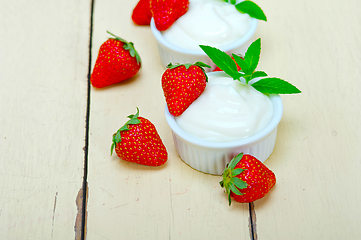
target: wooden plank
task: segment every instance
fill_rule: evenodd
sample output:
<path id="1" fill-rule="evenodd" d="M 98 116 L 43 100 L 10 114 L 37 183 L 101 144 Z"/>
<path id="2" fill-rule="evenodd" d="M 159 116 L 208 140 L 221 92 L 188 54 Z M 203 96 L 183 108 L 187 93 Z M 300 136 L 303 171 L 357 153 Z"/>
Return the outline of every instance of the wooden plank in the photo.
<path id="1" fill-rule="evenodd" d="M 74 239 L 76 235 L 75 231 L 76 219 L 79 207 L 76 202 L 78 193 L 82 189 L 84 158 L 83 148 L 85 144 L 85 123 L 87 96 L 87 83 L 90 18 L 90 1 L 28 1 L 20 0 L 8 2 L 3 1 L 0 5 L 0 33 L 0 110 L 1 114 L 0 127 L 0 239 Z"/>
<path id="2" fill-rule="evenodd" d="M 270 1 L 261 0 L 257 3 L 263 6 L 268 18 L 268 23 L 261 23 L 258 33 L 263 41 L 263 48 L 260 69 L 266 70 L 270 74 L 284 78 L 292 82 L 304 91 L 300 96 L 283 96 L 284 106 L 284 115 L 280 124 L 275 151 L 265 163 L 275 172 L 278 181 L 275 188 L 269 196 L 255 203 L 256 223 L 257 235 L 259 239 L 361 239 L 360 221 L 361 208 L 359 203 L 361 196 L 359 184 L 361 180 L 361 166 L 360 159 L 361 133 L 360 122 L 361 116 L 360 77 L 361 30 L 360 26 L 361 18 L 358 11 L 361 7 L 360 1 L 328 1 L 320 0 L 311 2 L 301 1 Z"/>
<path id="3" fill-rule="evenodd" d="M 88 185 L 89 189 L 87 229 L 87 239 L 114 239 L 118 238 L 127 239 L 222 239 L 230 237 L 240 239 L 250 239 L 248 226 L 249 222 L 248 205 L 235 205 L 229 208 L 226 196 L 218 183 L 221 177 L 203 174 L 192 169 L 182 162 L 175 151 L 170 130 L 164 116 L 165 103 L 160 83 L 161 76 L 164 71 L 159 58 L 156 44 L 149 27 L 136 26 L 132 23 L 131 13 L 137 1 L 95 1 L 93 31 L 92 66 L 94 66 L 99 47 L 107 38 L 107 30 L 129 41 L 133 42 L 143 61 L 143 66 L 141 71 L 137 76 L 122 83 L 103 89 L 92 89 L 91 96 Z M 156 169 L 124 162 L 115 155 L 110 156 L 110 149 L 112 134 L 126 122 L 126 116 L 136 111 L 137 106 L 140 110 L 140 115 L 145 117 L 154 123 L 167 148 L 169 155 L 169 159 L 166 165 Z"/>

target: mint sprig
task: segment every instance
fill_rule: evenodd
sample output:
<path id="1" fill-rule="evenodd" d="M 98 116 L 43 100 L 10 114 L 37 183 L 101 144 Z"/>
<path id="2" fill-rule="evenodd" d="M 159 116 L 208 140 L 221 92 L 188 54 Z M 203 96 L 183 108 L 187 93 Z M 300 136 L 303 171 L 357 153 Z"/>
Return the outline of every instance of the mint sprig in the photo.
<path id="1" fill-rule="evenodd" d="M 202 49 L 211 59 L 217 66 L 229 75 L 235 80 L 239 79 L 243 76 L 242 74 L 238 72 L 237 67 L 235 63 L 229 55 L 222 51 L 214 47 L 203 45 L 199 45 Z"/>
<path id="2" fill-rule="evenodd" d="M 248 0 L 245 0 L 237 4 L 236 5 L 236 0 L 224 0 L 225 2 L 229 2 L 234 5 L 237 10 L 242 13 L 247 14 L 251 17 L 254 18 L 265 21 L 267 21 L 267 18 L 263 11 L 257 4 L 252 1 Z"/>
<path id="3" fill-rule="evenodd" d="M 261 45 L 261 39 L 259 38 L 252 43 L 247 50 L 243 59 L 236 54 L 232 54 L 234 59 L 241 68 L 240 72 L 237 70 L 237 66 L 231 57 L 226 53 L 214 47 L 204 45 L 200 45 L 200 47 L 217 66 L 227 74 L 235 80 L 237 80 L 246 84 L 249 84 L 257 90 L 262 93 L 267 94 L 287 94 L 302 93 L 299 89 L 290 83 L 282 79 L 274 77 L 267 77 L 267 73 L 263 71 L 256 71 L 260 59 Z M 250 84 L 250 81 L 256 78 L 260 78 L 259 80 L 254 82 Z"/>

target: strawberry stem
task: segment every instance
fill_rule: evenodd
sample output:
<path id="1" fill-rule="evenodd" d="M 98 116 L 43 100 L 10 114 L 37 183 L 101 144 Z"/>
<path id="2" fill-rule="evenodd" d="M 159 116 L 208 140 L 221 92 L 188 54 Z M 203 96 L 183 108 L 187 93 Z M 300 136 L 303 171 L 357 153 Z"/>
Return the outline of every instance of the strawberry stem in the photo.
<path id="1" fill-rule="evenodd" d="M 126 50 L 128 50 L 131 56 L 136 58 L 137 62 L 137 64 L 141 64 L 141 59 L 139 55 L 136 50 L 135 51 L 134 44 L 132 42 L 128 42 L 120 37 L 115 35 L 108 31 L 106 32 L 114 37 L 109 39 L 114 39 L 118 41 L 120 41 L 124 43 L 123 48 Z"/>
<path id="2" fill-rule="evenodd" d="M 236 166 L 241 160 L 243 156 L 243 153 L 240 153 L 231 160 L 229 164 L 228 163 L 222 175 L 223 179 L 220 183 L 220 187 L 225 188 L 227 194 L 228 194 L 229 205 L 231 205 L 231 192 L 232 192 L 237 195 L 242 195 L 242 194 L 239 190 L 247 187 L 247 183 L 240 179 L 241 178 L 235 177 L 245 170 L 240 168 L 235 168 Z"/>
<path id="3" fill-rule="evenodd" d="M 177 63 L 175 64 L 169 63 L 167 66 L 167 68 L 172 69 L 182 66 L 186 66 L 185 67 L 187 71 L 191 66 L 196 66 L 200 67 L 204 74 L 206 78 L 206 82 L 208 82 L 208 77 L 204 69 L 204 67 L 210 68 L 212 67 L 202 62 L 197 62 L 193 64 L 189 63 L 185 63 L 181 64 Z"/>
<path id="4" fill-rule="evenodd" d="M 131 125 L 133 125 L 141 123 L 139 119 L 138 120 L 139 114 L 139 110 L 137 106 L 137 112 L 134 116 L 133 114 L 127 117 L 131 119 L 129 120 L 115 133 L 114 132 L 112 141 L 111 150 L 111 156 L 113 152 L 113 151 L 117 144 L 121 142 L 121 132 L 130 130 L 129 129 L 128 126 Z"/>

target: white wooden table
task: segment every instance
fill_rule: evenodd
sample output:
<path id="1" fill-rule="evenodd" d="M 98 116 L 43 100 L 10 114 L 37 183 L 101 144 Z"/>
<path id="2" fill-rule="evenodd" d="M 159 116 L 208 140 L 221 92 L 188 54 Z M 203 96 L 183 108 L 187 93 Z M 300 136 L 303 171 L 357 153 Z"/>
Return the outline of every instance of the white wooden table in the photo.
<path id="1" fill-rule="evenodd" d="M 361 239 L 361 186 L 361 123 L 361 69 L 361 2 L 357 0 L 318 0 L 312 1 L 258 0 L 268 18 L 268 23 L 260 22 L 255 37 L 262 37 L 262 56 L 258 69 L 290 81 L 303 91 L 301 95 L 283 96 L 284 114 L 279 127 L 275 150 L 265 164 L 276 173 L 277 185 L 266 197 L 251 204 L 233 204 L 229 208 L 226 196 L 218 184 L 220 177 L 200 173 L 185 165 L 175 151 L 170 130 L 164 116 L 165 103 L 159 80 L 164 70 L 160 63 L 156 44 L 149 27 L 133 25 L 130 16 L 137 1 L 85 1 L 31 1 L 0 1 L 0 239 L 147 239 L 152 240 L 175 239 L 294 239 Z M 111 135 L 126 121 L 127 115 L 135 112 L 137 106 L 142 114 L 154 123 L 168 150 L 169 159 L 165 167 L 151 168 L 121 161 L 116 155 L 110 156 Z M 136 77 L 122 83 L 99 90 L 89 86 L 89 78 L 100 46 L 107 38 L 107 29 L 133 43 L 144 61 L 141 71 Z"/>

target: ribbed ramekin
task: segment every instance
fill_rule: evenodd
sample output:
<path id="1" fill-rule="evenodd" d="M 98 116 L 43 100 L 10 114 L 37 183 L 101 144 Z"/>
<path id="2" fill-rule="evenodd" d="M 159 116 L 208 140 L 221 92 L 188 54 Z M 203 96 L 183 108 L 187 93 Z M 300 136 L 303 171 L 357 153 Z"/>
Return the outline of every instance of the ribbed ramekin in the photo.
<path id="1" fill-rule="evenodd" d="M 207 71 L 211 71 L 216 67 L 213 63 L 208 57 L 202 50 L 192 50 L 180 47 L 173 44 L 165 40 L 161 32 L 155 27 L 154 21 L 152 18 L 151 23 L 151 29 L 153 34 L 157 41 L 159 54 L 162 64 L 165 68 L 169 63 L 194 63 L 200 61 L 212 66 L 212 69 L 204 69 Z M 243 37 L 236 41 L 224 47 L 220 47 L 221 50 L 231 54 L 231 53 L 240 54 L 244 55 L 246 51 L 249 46 L 253 41 L 253 36 L 257 28 L 258 20 L 254 18 L 251 18 L 251 24 L 249 29 L 247 33 Z"/>
<path id="2" fill-rule="evenodd" d="M 227 142 L 210 142 L 195 137 L 183 131 L 178 125 L 174 117 L 169 112 L 167 106 L 165 108 L 165 117 L 172 131 L 173 139 L 177 153 L 184 162 L 196 170 L 207 173 L 221 176 L 227 163 L 229 163 L 232 158 L 241 152 L 245 154 L 251 154 L 262 162 L 268 159 L 272 152 L 275 146 L 278 125 L 282 117 L 283 111 L 283 104 L 280 96 L 273 94 L 270 98 L 274 108 L 274 114 L 269 124 L 261 131 L 250 137 L 235 141 Z M 217 74 L 221 74 L 221 72 L 208 73 L 208 75 Z"/>

